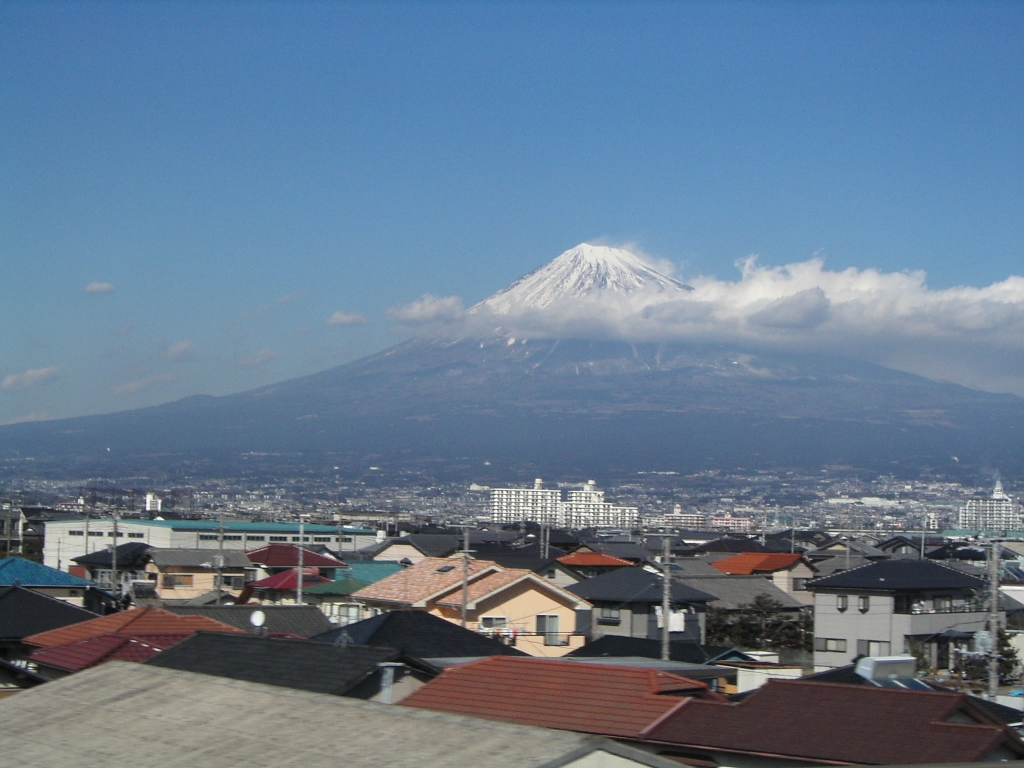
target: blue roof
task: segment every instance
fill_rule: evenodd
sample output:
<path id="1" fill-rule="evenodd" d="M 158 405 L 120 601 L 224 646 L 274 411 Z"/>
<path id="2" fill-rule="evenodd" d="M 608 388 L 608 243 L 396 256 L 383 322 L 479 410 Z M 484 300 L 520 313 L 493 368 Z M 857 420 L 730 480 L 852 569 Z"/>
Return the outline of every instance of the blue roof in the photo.
<path id="1" fill-rule="evenodd" d="M 154 526 L 182 531 L 218 530 L 220 526 L 219 520 L 157 520 L 122 518 L 121 522 L 127 524 Z M 224 531 L 241 532 L 281 532 L 298 533 L 299 524 L 295 522 L 268 522 L 224 521 Z M 337 533 L 338 526 L 306 524 L 303 530 L 307 533 Z M 375 535 L 375 530 L 343 526 L 344 533 Z"/>
<path id="2" fill-rule="evenodd" d="M 394 561 L 359 561 L 348 563 L 351 574 L 351 578 L 368 583 L 374 583 L 402 570 L 403 566 Z M 346 569 L 336 569 L 342 571 Z"/>
<path id="3" fill-rule="evenodd" d="M 0 560 L 0 585 L 12 585 L 17 582 L 24 586 L 52 586 L 91 587 L 93 583 L 83 578 L 19 557 L 9 557 Z"/>

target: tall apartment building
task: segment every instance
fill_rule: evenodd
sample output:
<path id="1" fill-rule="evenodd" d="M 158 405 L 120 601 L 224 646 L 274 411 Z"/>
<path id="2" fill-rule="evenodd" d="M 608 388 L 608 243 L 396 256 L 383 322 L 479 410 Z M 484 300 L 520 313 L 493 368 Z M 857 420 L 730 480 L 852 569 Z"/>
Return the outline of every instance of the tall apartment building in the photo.
<path id="1" fill-rule="evenodd" d="M 537 478 L 533 488 L 496 488 L 491 490 L 491 510 L 493 522 L 500 524 L 513 524 L 523 522 L 531 522 L 555 527 L 576 528 L 594 527 L 631 529 L 639 525 L 639 510 L 635 507 L 618 506 L 605 501 L 603 491 L 597 491 L 595 481 L 588 481 L 583 489 L 569 491 L 563 499 L 562 491 L 555 489 L 544 489 L 542 480 Z"/>
<path id="2" fill-rule="evenodd" d="M 1001 482 L 997 480 L 991 495 L 974 497 L 967 500 L 959 515 L 959 528 L 969 530 L 1020 530 L 1022 526 L 1020 513 L 1012 498 L 1004 492 Z"/>

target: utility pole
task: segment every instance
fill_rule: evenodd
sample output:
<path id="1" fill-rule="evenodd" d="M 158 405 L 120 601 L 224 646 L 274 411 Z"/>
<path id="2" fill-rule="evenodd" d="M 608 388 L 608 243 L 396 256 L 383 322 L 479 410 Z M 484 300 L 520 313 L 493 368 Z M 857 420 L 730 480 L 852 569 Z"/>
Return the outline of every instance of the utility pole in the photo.
<path id="1" fill-rule="evenodd" d="M 113 543 L 111 547 L 112 590 L 119 603 L 120 599 L 120 586 L 118 577 L 117 560 L 118 518 L 117 511 L 112 512 L 112 520 L 113 526 L 112 530 L 113 536 Z"/>
<path id="2" fill-rule="evenodd" d="M 469 541 L 469 526 L 463 526 L 462 579 L 461 610 L 460 614 L 462 628 L 466 628 L 467 624 L 468 584 L 470 558 Z"/>
<path id="3" fill-rule="evenodd" d="M 663 538 L 662 571 L 663 580 L 662 589 L 662 622 L 661 645 L 661 660 L 670 661 L 670 627 L 671 575 L 670 566 L 671 544 L 670 536 L 666 534 Z"/>
<path id="4" fill-rule="evenodd" d="M 999 674 L 998 670 L 999 662 L 999 607 L 998 603 L 999 587 L 1000 547 L 998 540 L 992 539 L 990 547 L 989 560 L 989 611 L 988 628 L 991 640 L 988 662 L 988 698 L 995 701 L 998 690 Z"/>
<path id="5" fill-rule="evenodd" d="M 304 541 L 304 516 L 301 512 L 299 515 L 299 538 L 297 579 L 296 594 L 296 605 L 299 606 L 303 605 L 303 575 L 304 549 L 303 545 Z"/>
<path id="6" fill-rule="evenodd" d="M 224 562 L 224 517 L 222 512 L 219 517 L 219 524 L 218 541 L 219 553 L 217 563 L 217 604 L 222 605 L 223 574 Z"/>
<path id="7" fill-rule="evenodd" d="M 846 571 L 850 571 L 850 566 L 851 544 L 849 534 L 846 537 L 846 551 L 845 555 L 846 559 Z"/>

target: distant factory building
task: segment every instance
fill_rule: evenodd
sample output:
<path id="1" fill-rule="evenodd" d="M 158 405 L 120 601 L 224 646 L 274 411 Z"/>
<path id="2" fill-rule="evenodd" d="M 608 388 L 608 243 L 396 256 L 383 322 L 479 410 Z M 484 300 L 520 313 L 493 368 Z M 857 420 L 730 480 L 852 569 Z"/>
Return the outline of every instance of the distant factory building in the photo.
<path id="1" fill-rule="evenodd" d="M 499 524 L 509 524 L 528 522 L 562 528 L 607 528 L 630 529 L 639 526 L 639 510 L 635 507 L 618 506 L 605 501 L 604 492 L 596 489 L 595 480 L 588 481 L 582 489 L 569 491 L 564 495 L 560 489 L 544 489 L 542 479 L 536 479 L 533 488 L 495 488 L 490 491 L 492 521 Z"/>
<path id="2" fill-rule="evenodd" d="M 1004 492 L 1001 482 L 996 481 L 992 494 L 988 496 L 979 496 L 968 499 L 959 514 L 959 528 L 966 530 L 986 530 L 1001 531 L 1022 529 L 1020 512 L 1012 498 Z"/>

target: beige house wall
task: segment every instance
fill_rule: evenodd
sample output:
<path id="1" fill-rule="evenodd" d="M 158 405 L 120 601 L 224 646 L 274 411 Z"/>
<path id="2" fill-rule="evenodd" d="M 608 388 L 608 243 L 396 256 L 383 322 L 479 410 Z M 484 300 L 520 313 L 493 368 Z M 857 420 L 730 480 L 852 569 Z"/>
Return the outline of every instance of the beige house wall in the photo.
<path id="1" fill-rule="evenodd" d="M 401 561 L 407 559 L 413 564 L 417 564 L 426 557 L 413 546 L 403 543 L 394 543 L 384 549 L 372 558 L 376 561 Z"/>
<path id="2" fill-rule="evenodd" d="M 814 603 L 814 594 L 807 590 L 794 590 L 793 585 L 794 579 L 812 579 L 816 574 L 804 562 L 799 562 L 790 569 L 777 571 L 772 574 L 772 582 L 782 590 L 803 604 L 811 607 Z"/>
<path id="3" fill-rule="evenodd" d="M 204 569 L 191 569 L 183 567 L 167 567 L 162 570 L 151 561 L 145 566 L 145 571 L 150 579 L 154 581 L 157 594 L 161 599 L 189 599 L 200 596 L 216 589 L 216 571 Z M 179 576 L 192 576 L 192 586 L 184 586 L 164 587 L 164 574 Z M 227 578 L 233 576 L 244 576 L 244 569 L 232 569 L 224 568 L 223 575 Z M 238 596 L 241 591 L 225 588 L 224 592 L 233 596 Z"/>

